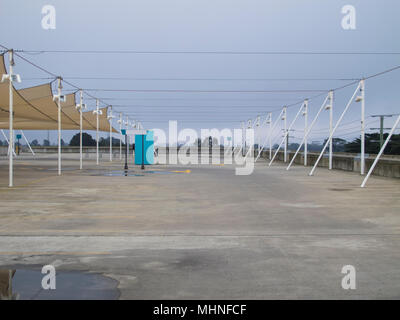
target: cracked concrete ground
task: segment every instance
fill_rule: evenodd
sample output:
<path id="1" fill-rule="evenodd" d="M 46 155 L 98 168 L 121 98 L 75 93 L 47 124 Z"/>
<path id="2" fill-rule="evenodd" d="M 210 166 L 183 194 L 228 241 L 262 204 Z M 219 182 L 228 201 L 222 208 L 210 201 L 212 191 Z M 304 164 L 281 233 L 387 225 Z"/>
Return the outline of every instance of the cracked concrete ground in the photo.
<path id="1" fill-rule="evenodd" d="M 318 169 L 315 176 L 308 177 L 309 168 L 297 166 L 287 173 L 280 162 L 269 169 L 265 162 L 259 162 L 251 176 L 236 176 L 232 165 L 217 166 L 211 165 L 175 166 L 159 165 L 146 168 L 144 174 L 139 168 L 132 166 L 130 176 L 121 176 L 122 163 L 118 159 L 111 163 L 104 160 L 98 168 L 92 159 L 84 159 L 84 170 L 79 173 L 77 155 L 66 155 L 63 164 L 65 171 L 61 177 L 56 176 L 56 157 L 51 156 L 22 157 L 16 161 L 15 188 L 7 188 L 8 170 L 6 160 L 0 160 L 0 269 L 40 269 L 44 264 L 55 263 L 58 270 L 100 273 L 117 281 L 121 299 L 382 299 L 400 299 L 400 180 L 372 177 L 365 189 L 358 188 L 363 178 L 354 173 Z M 357 271 L 357 290 L 343 290 L 341 269 L 344 265 L 354 265 Z"/>

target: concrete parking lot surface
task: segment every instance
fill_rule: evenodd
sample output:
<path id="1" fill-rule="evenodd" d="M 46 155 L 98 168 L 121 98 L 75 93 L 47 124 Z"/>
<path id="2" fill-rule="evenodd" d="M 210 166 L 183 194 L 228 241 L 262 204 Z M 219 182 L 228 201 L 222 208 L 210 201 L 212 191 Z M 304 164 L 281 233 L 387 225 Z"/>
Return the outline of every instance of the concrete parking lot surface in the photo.
<path id="1" fill-rule="evenodd" d="M 115 280 L 120 299 L 396 299 L 400 298 L 400 180 L 372 176 L 366 189 L 358 188 L 363 178 L 355 173 L 318 169 L 315 176 L 308 177 L 309 168 L 297 166 L 287 173 L 280 162 L 269 168 L 265 162 L 258 162 L 253 175 L 236 177 L 233 165 L 158 165 L 147 167 L 144 172 L 135 166 L 131 167 L 128 176 L 124 176 L 119 158 L 111 163 L 103 159 L 99 167 L 92 159 L 85 159 L 84 169 L 80 172 L 77 155 L 64 156 L 62 177 L 57 176 L 55 156 L 22 157 L 15 162 L 15 188 L 7 188 L 8 169 L 6 159 L 0 160 L 0 269 L 39 269 L 46 264 L 54 264 L 59 271 L 82 271 L 101 274 Z M 343 275 L 341 271 L 344 265 L 353 265 L 357 270 L 356 290 L 344 290 L 341 285 Z"/>

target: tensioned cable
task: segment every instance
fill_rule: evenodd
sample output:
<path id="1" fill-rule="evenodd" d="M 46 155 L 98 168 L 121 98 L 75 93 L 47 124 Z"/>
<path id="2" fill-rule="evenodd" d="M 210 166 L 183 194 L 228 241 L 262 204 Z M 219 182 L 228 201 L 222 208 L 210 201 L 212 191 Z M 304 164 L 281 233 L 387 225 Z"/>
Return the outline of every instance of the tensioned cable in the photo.
<path id="1" fill-rule="evenodd" d="M 57 53 L 91 54 L 194 54 L 217 55 L 400 55 L 400 52 L 370 52 L 360 51 L 356 52 L 333 51 L 329 52 L 307 51 L 228 51 L 164 51 L 159 51 L 151 50 L 147 51 L 133 50 L 22 50 L 16 49 L 15 52 L 18 52 L 32 54 Z"/>
<path id="2" fill-rule="evenodd" d="M 127 81 L 252 81 L 256 82 L 273 81 L 348 81 L 361 80 L 354 78 L 141 78 L 119 77 L 63 77 L 63 79 L 76 80 L 88 80 Z M 29 81 L 38 80 L 47 80 L 53 78 L 45 77 L 38 77 L 36 78 L 24 78 L 24 80 L 31 80 Z"/>
<path id="3" fill-rule="evenodd" d="M 217 54 L 283 54 L 320 54 L 324 55 L 335 54 L 349 55 L 364 54 L 391 55 L 400 54 L 400 53 L 394 52 L 240 52 L 212 51 L 197 51 L 199 52 L 191 51 L 167 51 L 164 52 L 160 51 L 157 52 L 153 51 L 149 51 L 146 53 L 182 53 Z M 27 59 L 16 53 L 15 54 L 19 57 L 37 68 L 41 70 L 54 77 L 58 77 L 56 75 L 37 65 Z M 52 52 L 72 52 L 79 53 L 77 52 L 94 53 L 104 53 L 111 52 L 115 53 L 118 51 L 77 51 L 57 50 L 53 50 Z M 400 65 L 396 67 L 392 68 L 373 75 L 369 76 L 363 79 L 369 79 L 395 70 L 400 69 Z M 359 81 L 355 81 L 344 86 L 332 90 L 336 91 L 350 86 Z M 35 53 L 40 52 L 46 52 L 46 51 L 41 51 L 17 50 L 17 52 Z M 120 51 L 118 52 L 141 53 L 145 53 L 145 51 Z M 65 80 L 64 82 L 78 89 L 80 88 Z M 295 106 L 303 101 L 286 106 L 288 107 Z M 87 95 L 93 98 L 98 99 L 93 96 L 86 92 Z M 316 96 L 308 99 L 310 100 L 317 97 L 321 96 L 322 94 Z M 0 44 L 0 46 L 7 50 L 9 50 L 8 48 Z M 46 50 L 50 53 L 52 51 Z"/>
<path id="4" fill-rule="evenodd" d="M 84 91 L 88 92 L 142 92 L 159 93 L 157 92 L 164 93 L 299 93 L 322 92 L 327 92 L 330 90 L 309 90 L 305 89 L 297 90 L 198 90 L 192 89 L 194 90 L 188 89 L 113 89 L 97 88 L 99 89 L 93 88 L 85 88 Z"/>

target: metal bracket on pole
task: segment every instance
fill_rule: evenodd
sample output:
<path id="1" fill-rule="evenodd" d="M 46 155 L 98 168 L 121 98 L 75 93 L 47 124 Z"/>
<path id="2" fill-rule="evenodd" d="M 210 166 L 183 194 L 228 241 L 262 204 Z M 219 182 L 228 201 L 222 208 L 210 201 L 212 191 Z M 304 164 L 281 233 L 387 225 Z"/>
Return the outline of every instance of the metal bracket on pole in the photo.
<path id="1" fill-rule="evenodd" d="M 343 118 L 354 99 L 359 89 L 361 84 L 359 82 L 359 84 L 354 92 L 353 96 L 350 99 L 343 112 L 342 113 L 330 135 L 327 142 L 325 144 L 318 158 L 309 174 L 311 176 L 312 176 L 321 158 L 332 138 L 334 133 L 338 127 Z"/>
<path id="2" fill-rule="evenodd" d="M 21 134 L 28 146 L 32 154 L 35 156 L 35 154 L 32 148 L 31 147 L 30 143 L 29 142 L 24 134 L 23 130 L 20 130 Z"/>
<path id="3" fill-rule="evenodd" d="M 399 115 L 387 138 L 386 138 L 385 142 L 379 152 L 372 165 L 363 181 L 361 185 L 362 188 L 364 188 L 367 182 L 375 167 L 383 153 L 395 130 L 399 124 L 400 122 L 400 115 Z"/>
<path id="4" fill-rule="evenodd" d="M 275 153 L 269 164 L 269 166 L 271 166 L 282 145 L 284 142 L 285 146 L 285 150 L 284 151 L 286 155 L 287 151 L 287 137 L 289 133 L 289 132 L 296 121 L 298 117 L 303 109 L 304 103 L 300 106 L 300 107 L 295 117 L 289 127 L 290 128 L 286 128 L 286 115 L 287 113 L 286 108 L 288 107 L 284 107 L 285 112 L 284 114 L 284 118 L 281 118 L 284 120 L 285 126 L 285 132 L 284 136 Z M 285 155 L 284 160 L 285 163 L 287 158 L 287 157 Z"/>
<path id="5" fill-rule="evenodd" d="M 318 118 L 323 109 L 327 107 L 325 107 L 327 100 L 328 102 L 329 94 L 325 99 L 316 115 L 313 120 L 310 126 L 309 126 L 304 138 L 303 139 L 300 144 L 294 155 L 289 164 L 286 170 L 289 170 L 292 165 L 293 164 L 295 159 L 301 148 L 305 142 Z"/>

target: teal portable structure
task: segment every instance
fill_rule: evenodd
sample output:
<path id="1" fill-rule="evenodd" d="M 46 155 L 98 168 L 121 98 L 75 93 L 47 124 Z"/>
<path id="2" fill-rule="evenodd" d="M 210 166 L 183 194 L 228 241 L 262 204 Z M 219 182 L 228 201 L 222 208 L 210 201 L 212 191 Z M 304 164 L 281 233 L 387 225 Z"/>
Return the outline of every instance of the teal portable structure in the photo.
<path id="1" fill-rule="evenodd" d="M 154 164 L 154 136 L 153 131 L 148 130 L 146 134 L 139 134 L 135 135 L 135 164 L 138 165 L 149 165 Z"/>

